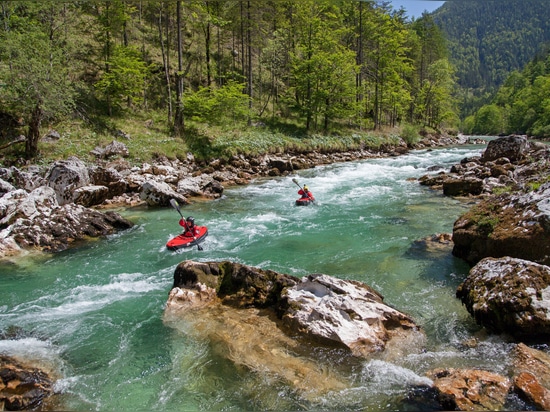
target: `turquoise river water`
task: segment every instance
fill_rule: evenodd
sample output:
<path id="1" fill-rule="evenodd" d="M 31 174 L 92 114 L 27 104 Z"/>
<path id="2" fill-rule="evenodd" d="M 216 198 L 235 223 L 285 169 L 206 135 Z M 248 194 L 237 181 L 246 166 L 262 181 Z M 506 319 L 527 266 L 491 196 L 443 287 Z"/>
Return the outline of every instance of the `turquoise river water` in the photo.
<path id="1" fill-rule="evenodd" d="M 202 252 L 195 247 L 180 253 L 166 250 L 165 242 L 180 231 L 178 213 L 172 208 L 153 209 L 137 208 L 120 211 L 137 225 L 129 230 L 53 256 L 29 257 L 0 265 L 0 334 L 8 339 L 0 340 L 0 353 L 19 356 L 53 369 L 61 376 L 55 386 L 60 395 L 58 408 L 66 410 L 134 411 L 149 410 L 182 411 L 207 410 L 412 410 L 423 407 L 404 401 L 412 385 L 427 381 L 423 373 L 435 367 L 483 367 L 496 372 L 507 373 L 509 345 L 497 337 L 484 336 L 455 296 L 455 290 L 467 274 L 468 266 L 452 256 L 449 249 L 430 253 L 414 242 L 435 233 L 452 232 L 453 221 L 472 204 L 445 196 L 418 184 L 414 179 L 430 172 L 432 166 L 448 167 L 467 156 L 479 155 L 485 147 L 480 145 L 413 152 L 404 156 L 329 165 L 306 170 L 287 177 L 256 180 L 249 185 L 226 190 L 221 199 L 181 207 L 184 215 L 193 215 L 198 223 L 210 227 Z M 365 282 L 380 292 L 386 303 L 412 316 L 428 335 L 424 349 L 390 362 L 378 359 L 357 361 L 346 371 L 349 384 L 345 389 L 314 398 L 302 396 L 285 382 L 236 366 L 211 350 L 209 342 L 163 323 L 162 316 L 177 264 L 184 260 L 230 260 L 301 277 L 312 272 Z M 308 185 L 318 201 L 318 206 L 294 207 L 298 188 L 291 179 Z M 478 345 L 466 345 L 474 337 L 480 340 Z"/>

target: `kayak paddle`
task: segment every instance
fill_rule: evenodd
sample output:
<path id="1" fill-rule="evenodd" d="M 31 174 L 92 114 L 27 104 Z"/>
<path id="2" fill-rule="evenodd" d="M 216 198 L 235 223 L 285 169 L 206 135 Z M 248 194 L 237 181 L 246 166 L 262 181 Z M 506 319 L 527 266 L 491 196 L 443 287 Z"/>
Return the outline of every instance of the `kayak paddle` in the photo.
<path id="1" fill-rule="evenodd" d="M 184 223 L 187 230 L 191 233 L 194 240 L 197 245 L 197 250 L 202 251 L 203 250 L 202 246 L 198 243 L 196 238 L 194 234 L 190 229 L 184 217 L 181 212 L 179 205 L 175 199 L 171 199 L 170 202 L 173 208 L 177 210 L 181 217 Z"/>
<path id="2" fill-rule="evenodd" d="M 307 196 L 313 203 L 315 203 L 315 199 L 311 196 L 310 197 L 309 192 L 306 192 L 300 185 L 297 180 L 298 179 L 293 178 L 292 180 Z"/>

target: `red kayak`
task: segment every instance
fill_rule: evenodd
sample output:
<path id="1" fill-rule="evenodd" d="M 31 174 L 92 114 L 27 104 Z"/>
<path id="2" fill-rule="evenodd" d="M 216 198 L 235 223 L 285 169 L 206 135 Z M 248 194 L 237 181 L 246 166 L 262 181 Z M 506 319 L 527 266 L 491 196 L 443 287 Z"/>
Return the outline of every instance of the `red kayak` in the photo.
<path id="1" fill-rule="evenodd" d="M 181 234 L 173 238 L 167 242 L 166 247 L 171 250 L 176 250 L 193 246 L 197 245 L 205 240 L 205 239 L 208 234 L 208 230 L 206 226 L 197 226 L 195 227 L 199 230 L 199 234 L 195 236 L 195 238 Z"/>
<path id="2" fill-rule="evenodd" d="M 295 201 L 296 206 L 308 206 L 314 203 L 314 199 L 308 198 L 300 198 Z"/>

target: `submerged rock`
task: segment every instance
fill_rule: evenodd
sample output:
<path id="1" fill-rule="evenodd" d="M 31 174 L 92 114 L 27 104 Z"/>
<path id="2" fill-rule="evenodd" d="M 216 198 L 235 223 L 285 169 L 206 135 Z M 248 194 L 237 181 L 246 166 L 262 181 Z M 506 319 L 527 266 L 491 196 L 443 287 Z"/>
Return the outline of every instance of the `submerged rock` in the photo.
<path id="1" fill-rule="evenodd" d="M 410 317 L 384 304 L 382 296 L 366 285 L 359 282 L 342 280 L 320 274 L 310 275 L 303 279 L 279 273 L 230 262 L 200 262 L 186 261 L 179 264 L 174 273 L 174 286 L 170 293 L 165 311 L 165 322 L 180 328 L 182 321 L 193 326 L 184 328 L 212 342 L 214 349 L 235 363 L 254 371 L 273 375 L 312 395 L 333 390 L 340 390 L 350 384 L 332 367 L 344 356 L 351 358 L 372 356 L 389 350 L 402 356 L 404 351 L 418 351 L 424 335 Z M 331 354 L 319 361 L 314 354 L 324 350 L 337 357 L 331 360 Z"/>
<path id="2" fill-rule="evenodd" d="M 16 360 L 12 358 L 0 355 L 0 410 L 16 411 L 17 410 L 33 410 L 40 409 L 47 398 L 53 395 L 53 380 L 47 373 L 37 368 L 25 366 Z"/>

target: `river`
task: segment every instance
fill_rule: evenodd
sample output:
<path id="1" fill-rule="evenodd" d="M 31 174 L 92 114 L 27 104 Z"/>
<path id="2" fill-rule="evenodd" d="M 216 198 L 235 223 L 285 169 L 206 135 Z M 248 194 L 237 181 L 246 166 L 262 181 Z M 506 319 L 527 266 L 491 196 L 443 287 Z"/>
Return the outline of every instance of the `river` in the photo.
<path id="1" fill-rule="evenodd" d="M 466 264 L 452 256 L 449 249 L 429 253 L 414 241 L 439 233 L 450 233 L 454 222 L 472 203 L 446 197 L 419 184 L 414 179 L 426 174 L 431 166 L 448 167 L 466 157 L 480 154 L 485 146 L 473 146 L 415 151 L 403 156 L 336 164 L 304 170 L 293 176 L 256 180 L 246 186 L 227 189 L 221 199 L 184 206 L 181 212 L 195 217 L 197 224 L 209 226 L 209 234 L 200 252 L 196 247 L 179 253 L 166 250 L 165 242 L 180 231 L 178 213 L 172 208 L 157 209 L 135 208 L 120 212 L 137 225 L 128 231 L 55 255 L 26 257 L 0 266 L 0 332 L 9 333 L 9 339 L 0 340 L 0 353 L 23 357 L 56 370 L 61 376 L 55 387 L 61 394 L 59 407 L 66 410 L 171 411 L 216 410 L 415 410 L 414 403 L 403 402 L 412 384 L 425 382 L 424 372 L 435 367 L 480 367 L 506 374 L 510 345 L 496 337 L 485 336 L 455 297 L 455 291 L 469 270 Z M 182 329 L 169 327 L 162 322 L 163 309 L 172 285 L 174 268 L 183 260 L 230 260 L 301 277 L 312 272 L 365 282 L 381 293 L 386 303 L 412 316 L 427 334 L 427 344 L 421 351 L 390 362 L 378 359 L 359 361 L 347 370 L 348 388 L 312 399 L 304 397 L 275 377 L 241 369 L 211 350 L 209 343 Z M 291 178 L 308 185 L 318 202 L 317 206 L 295 207 L 298 187 Z M 467 345 L 474 337 L 480 341 L 478 345 Z"/>

